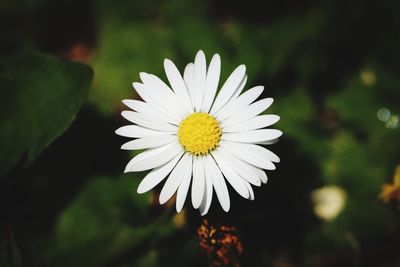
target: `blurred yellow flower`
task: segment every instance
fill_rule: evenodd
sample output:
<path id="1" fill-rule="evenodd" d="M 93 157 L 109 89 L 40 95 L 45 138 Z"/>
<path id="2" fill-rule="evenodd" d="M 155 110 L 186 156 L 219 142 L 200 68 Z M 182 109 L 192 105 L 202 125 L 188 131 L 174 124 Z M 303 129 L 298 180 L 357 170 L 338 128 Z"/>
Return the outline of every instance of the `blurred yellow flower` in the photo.
<path id="1" fill-rule="evenodd" d="M 393 200 L 397 200 L 400 205 L 400 165 L 397 165 L 394 175 L 393 179 L 393 183 L 389 184 L 385 184 L 383 185 L 381 193 L 379 197 L 383 202 L 388 203 Z"/>
<path id="2" fill-rule="evenodd" d="M 186 214 L 184 210 L 183 210 L 179 213 L 177 213 L 174 215 L 172 220 L 174 225 L 178 228 L 181 228 L 185 226 L 186 222 Z"/>
<path id="3" fill-rule="evenodd" d="M 361 71 L 360 75 L 361 81 L 362 81 L 364 85 L 368 86 L 372 86 L 376 84 L 377 78 L 375 72 L 369 69 L 365 69 Z"/>
<path id="4" fill-rule="evenodd" d="M 327 221 L 330 221 L 337 217 L 344 207 L 346 202 L 346 192 L 341 188 L 337 186 L 325 186 L 312 192 L 312 198 L 314 205 L 314 212 L 318 217 Z"/>

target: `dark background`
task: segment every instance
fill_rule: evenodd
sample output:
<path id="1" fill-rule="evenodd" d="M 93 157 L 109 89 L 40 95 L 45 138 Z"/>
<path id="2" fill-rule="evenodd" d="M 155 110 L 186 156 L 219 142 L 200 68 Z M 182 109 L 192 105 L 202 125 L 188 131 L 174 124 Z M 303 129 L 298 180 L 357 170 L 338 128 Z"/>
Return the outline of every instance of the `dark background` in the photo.
<path id="1" fill-rule="evenodd" d="M 0 57 L 0 79 L 7 81 L 9 66 L 17 66 L 14 73 L 22 79 L 18 88 L 1 81 L 0 146 L 10 148 L 0 153 L 4 162 L 18 151 L 12 164 L 0 172 L 0 266 L 115 267 L 149 266 L 220 266 L 221 259 L 213 254 L 209 257 L 199 244 L 197 230 L 205 218 L 220 231 L 222 226 L 234 227 L 243 249 L 243 254 L 230 247 L 234 256 L 228 257 L 230 266 L 268 266 L 281 267 L 304 266 L 359 266 L 400 267 L 400 184 L 393 181 L 400 158 L 399 106 L 400 100 L 400 2 L 393 0 L 378 1 L 346 0 L 303 1 L 294 0 L 274 1 L 180 1 L 104 1 L 1 0 L 0 5 Z M 173 60 L 181 71 L 199 49 L 203 49 L 209 61 L 215 52 L 222 57 L 222 81 L 239 64 L 246 64 L 249 78 L 247 88 L 257 85 L 265 85 L 265 95 L 276 99 L 269 112 L 282 117 L 276 127 L 284 132 L 283 138 L 271 148 L 282 159 L 276 171 L 268 173 L 269 183 L 255 190 L 255 202 L 242 199 L 231 190 L 231 212 L 224 213 L 215 199 L 209 213 L 203 218 L 187 202 L 182 214 L 175 214 L 173 201 L 161 206 L 157 202 L 160 188 L 144 195 L 136 195 L 136 187 L 145 173 L 121 174 L 131 155 L 118 149 L 125 140 L 113 132 L 125 123 L 120 115 L 122 98 L 137 98 L 131 86 L 132 81 L 139 81 L 139 71 L 153 73 L 165 79 L 162 62 L 167 57 Z M 44 130 L 61 121 L 57 107 L 68 102 L 72 92 L 58 98 L 57 105 L 36 116 L 36 101 L 55 94 L 54 86 L 71 84 L 67 78 L 52 76 L 57 64 L 25 57 L 16 65 L 13 55 L 38 51 L 63 60 L 82 62 L 93 68 L 94 76 L 88 93 L 79 98 L 76 111 L 70 112 L 71 120 L 62 125 L 43 147 L 30 155 L 40 141 L 19 148 L 21 142 L 36 134 L 32 129 L 39 123 Z M 33 74 L 32 79 L 41 82 L 35 98 L 20 105 L 13 104 L 27 95 L 15 96 L 15 90 L 33 90 L 23 78 L 34 69 L 46 69 L 49 75 Z M 393 184 L 391 194 L 385 193 L 388 204 L 379 197 L 384 184 Z M 7 135 L 7 130 L 19 126 L 21 136 Z M 71 77 L 83 77 L 83 71 L 77 70 Z M 10 115 L 19 112 L 22 120 Z M 34 121 L 30 127 L 23 126 Z"/>

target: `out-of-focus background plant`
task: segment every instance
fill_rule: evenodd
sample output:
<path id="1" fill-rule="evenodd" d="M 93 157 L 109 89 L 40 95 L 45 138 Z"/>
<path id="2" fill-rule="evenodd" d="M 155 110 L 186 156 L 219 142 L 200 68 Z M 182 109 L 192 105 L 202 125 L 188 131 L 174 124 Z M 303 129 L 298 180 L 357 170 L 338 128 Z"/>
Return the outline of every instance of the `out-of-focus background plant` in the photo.
<path id="1" fill-rule="evenodd" d="M 203 1 L 173 0 L 169 1 L 43 0 L 2 0 L 0 7 L 0 266 L 67 267 L 196 266 L 269 266 L 280 267 L 303 266 L 359 266 L 400 267 L 400 168 L 400 113 L 400 4 L 397 0 L 251 1 Z M 119 114 L 122 109 L 121 99 L 137 97 L 130 84 L 138 80 L 140 71 L 150 72 L 165 78 L 161 61 L 166 57 L 173 59 L 182 70 L 200 48 L 209 57 L 215 52 L 222 56 L 222 80 L 239 64 L 247 65 L 249 86 L 266 85 L 266 95 L 276 98 L 270 112 L 282 116 L 277 126 L 286 134 L 273 149 L 282 158 L 277 171 L 270 174 L 269 184 L 256 190 L 256 201 L 250 202 L 232 194 L 232 209 L 227 215 L 215 204 L 204 219 L 189 206 L 177 215 L 171 202 L 160 207 L 156 191 L 142 195 L 136 195 L 136 188 L 144 173 L 121 174 L 130 155 L 118 149 L 124 140 L 114 134 L 114 130 L 124 124 Z"/>

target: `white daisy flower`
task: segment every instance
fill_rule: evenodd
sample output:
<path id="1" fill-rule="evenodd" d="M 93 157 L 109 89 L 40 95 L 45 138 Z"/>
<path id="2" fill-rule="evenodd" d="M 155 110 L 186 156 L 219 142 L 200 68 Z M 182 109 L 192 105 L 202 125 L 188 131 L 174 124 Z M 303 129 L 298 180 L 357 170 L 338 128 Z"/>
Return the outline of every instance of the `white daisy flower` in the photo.
<path id="1" fill-rule="evenodd" d="M 259 115 L 273 103 L 272 97 L 255 101 L 264 91 L 264 86 L 256 86 L 242 93 L 247 79 L 245 65 L 238 66 L 228 78 L 217 95 L 221 64 L 220 56 L 215 53 L 207 69 L 205 54 L 200 50 L 196 56 L 194 62 L 187 65 L 182 76 L 172 61 L 165 58 L 164 67 L 170 86 L 154 75 L 140 72 L 141 83 L 134 82 L 133 87 L 144 101 L 132 100 L 123 100 L 123 103 L 134 111 L 123 111 L 122 116 L 134 124 L 121 127 L 115 131 L 119 135 L 136 139 L 122 145 L 121 149 L 130 150 L 146 150 L 137 155 L 127 164 L 125 172 L 135 172 L 151 170 L 138 185 L 137 193 L 148 192 L 168 176 L 158 199 L 162 205 L 176 193 L 176 211 L 181 212 L 191 183 L 191 200 L 194 208 L 199 209 L 202 215 L 207 213 L 211 204 L 214 190 L 224 211 L 230 211 L 230 199 L 226 180 L 242 197 L 253 200 L 254 194 L 251 185 L 259 186 L 267 181 L 267 176 L 264 170 L 274 170 L 276 162 L 280 161 L 279 157 L 261 145 L 273 144 L 282 134 L 281 130 L 263 128 L 270 126 L 280 120 L 278 115 Z"/>

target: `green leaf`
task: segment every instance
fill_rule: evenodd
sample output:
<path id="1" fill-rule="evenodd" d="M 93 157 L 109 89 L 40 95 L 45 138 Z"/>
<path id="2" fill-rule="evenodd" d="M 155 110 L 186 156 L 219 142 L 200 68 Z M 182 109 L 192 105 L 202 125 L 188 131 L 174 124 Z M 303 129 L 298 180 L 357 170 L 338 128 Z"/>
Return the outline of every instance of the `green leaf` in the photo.
<path id="1" fill-rule="evenodd" d="M 1 142 L 0 151 L 0 175 L 4 174 L 20 162 L 26 165 L 34 160 L 53 140 L 59 136 L 69 127 L 86 98 L 93 74 L 91 68 L 79 63 L 62 61 L 50 56 L 38 53 L 27 53 L 0 60 L 0 138 Z"/>

